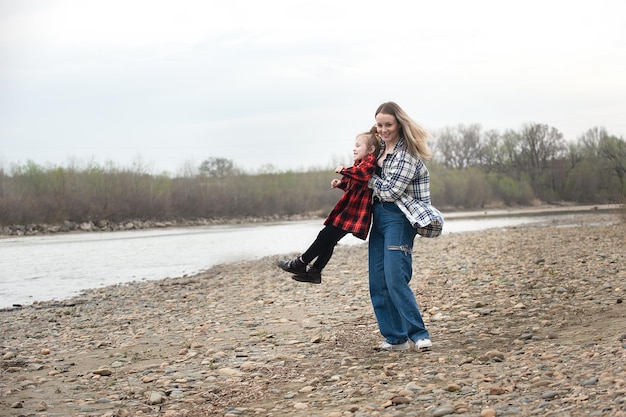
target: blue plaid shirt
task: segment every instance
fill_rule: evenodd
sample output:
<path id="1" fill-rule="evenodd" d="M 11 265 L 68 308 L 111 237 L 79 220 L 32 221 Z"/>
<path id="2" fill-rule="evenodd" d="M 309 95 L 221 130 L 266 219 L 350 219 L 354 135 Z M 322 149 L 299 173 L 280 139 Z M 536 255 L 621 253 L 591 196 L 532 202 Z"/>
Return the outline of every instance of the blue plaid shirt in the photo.
<path id="1" fill-rule="evenodd" d="M 417 230 L 418 234 L 425 237 L 438 237 L 442 232 L 444 219 L 440 211 L 431 205 L 429 172 L 423 161 L 410 154 L 406 148 L 404 139 L 400 138 L 392 150 L 383 161 L 382 172 L 381 176 L 373 175 L 368 184 L 373 191 L 373 195 L 383 202 L 394 202 Z M 383 151 L 385 145 L 383 141 Z"/>

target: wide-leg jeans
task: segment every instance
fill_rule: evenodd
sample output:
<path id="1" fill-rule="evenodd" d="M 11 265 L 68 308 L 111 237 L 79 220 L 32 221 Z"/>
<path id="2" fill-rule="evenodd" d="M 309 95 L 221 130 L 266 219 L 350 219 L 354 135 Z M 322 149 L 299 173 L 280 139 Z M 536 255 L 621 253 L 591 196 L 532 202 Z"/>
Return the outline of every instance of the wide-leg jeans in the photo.
<path id="1" fill-rule="evenodd" d="M 415 296 L 409 285 L 412 275 L 412 253 L 413 245 L 417 232 L 397 206 L 393 203 L 373 203 L 373 223 L 370 231 L 368 253 L 370 297 L 378 323 L 380 332 L 387 342 L 393 344 L 403 343 L 409 339 L 415 342 L 420 339 L 429 338 L 429 334 L 424 324 Z"/>

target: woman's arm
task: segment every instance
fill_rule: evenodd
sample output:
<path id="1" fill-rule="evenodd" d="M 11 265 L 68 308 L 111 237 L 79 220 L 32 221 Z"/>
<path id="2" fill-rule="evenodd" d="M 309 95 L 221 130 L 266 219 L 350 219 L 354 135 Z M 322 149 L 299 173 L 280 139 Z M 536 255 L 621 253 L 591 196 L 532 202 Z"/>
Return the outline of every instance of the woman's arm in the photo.
<path id="1" fill-rule="evenodd" d="M 411 155 L 404 149 L 401 149 L 390 155 L 383 165 L 384 175 L 384 181 L 381 177 L 374 175 L 369 182 L 368 186 L 373 189 L 375 195 L 383 201 L 389 202 L 398 200 L 405 192 L 408 186 L 419 174 L 421 161 Z"/>

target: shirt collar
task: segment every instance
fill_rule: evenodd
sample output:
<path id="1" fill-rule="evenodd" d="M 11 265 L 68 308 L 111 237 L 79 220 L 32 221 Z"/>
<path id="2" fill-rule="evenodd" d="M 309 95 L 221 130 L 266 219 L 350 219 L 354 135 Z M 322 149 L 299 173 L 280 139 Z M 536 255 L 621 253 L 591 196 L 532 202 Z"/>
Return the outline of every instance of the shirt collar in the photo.
<path id="1" fill-rule="evenodd" d="M 404 142 L 405 142 L 403 137 L 400 137 L 398 141 L 394 146 L 393 148 L 389 153 L 393 154 L 394 153 L 398 150 L 402 148 L 404 146 Z M 383 149 L 386 148 L 386 145 L 384 141 L 383 142 Z"/>

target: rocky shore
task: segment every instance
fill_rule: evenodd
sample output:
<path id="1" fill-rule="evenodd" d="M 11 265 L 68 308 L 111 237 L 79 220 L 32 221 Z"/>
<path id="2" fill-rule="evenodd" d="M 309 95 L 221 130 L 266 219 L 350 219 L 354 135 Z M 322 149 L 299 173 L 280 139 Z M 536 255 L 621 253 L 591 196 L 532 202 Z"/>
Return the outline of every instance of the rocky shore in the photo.
<path id="1" fill-rule="evenodd" d="M 165 221 L 145 220 L 134 219 L 121 222 L 116 222 L 107 220 L 76 222 L 67 220 L 58 224 L 35 223 L 25 224 L 15 224 L 4 226 L 0 226 L 0 236 L 27 236 L 42 235 L 77 232 L 109 232 L 133 230 L 140 230 L 173 227 L 182 227 L 207 226 L 229 224 L 249 224 L 275 221 L 279 220 L 288 221 L 294 221 L 305 220 L 316 217 L 312 214 L 308 215 L 275 216 L 257 217 L 225 218 L 216 218 L 186 219 Z"/>
<path id="2" fill-rule="evenodd" d="M 274 265 L 281 256 L 217 266 L 199 275 L 99 288 L 61 302 L 36 303 L 27 307 L 0 311 L 0 416 L 121 416 L 313 416 L 328 417 L 403 416 L 626 416 L 626 311 L 623 300 L 626 289 L 626 227 L 617 214 L 592 214 L 571 220 L 564 218 L 550 223 L 416 239 L 412 285 L 435 344 L 430 351 L 382 352 L 374 349 L 381 341 L 367 291 L 367 245 L 338 247 L 319 285 L 297 283 Z"/>

